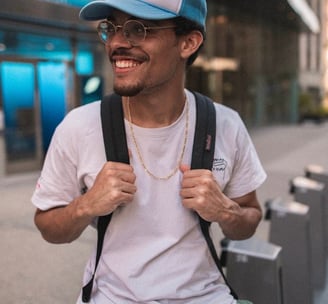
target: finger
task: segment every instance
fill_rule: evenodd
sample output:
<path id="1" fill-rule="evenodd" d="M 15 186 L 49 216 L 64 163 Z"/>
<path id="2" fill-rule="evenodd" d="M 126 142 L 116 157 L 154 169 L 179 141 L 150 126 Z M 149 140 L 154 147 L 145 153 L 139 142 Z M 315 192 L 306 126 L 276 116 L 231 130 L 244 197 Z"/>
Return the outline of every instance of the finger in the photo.
<path id="1" fill-rule="evenodd" d="M 180 166 L 180 170 L 183 174 L 184 173 L 189 170 L 190 170 L 190 166 L 186 164 L 181 164 Z"/>
<path id="2" fill-rule="evenodd" d="M 202 176 L 200 171 L 198 170 L 189 170 L 184 173 L 181 185 L 182 188 L 192 188 L 197 186 L 201 183 L 202 179 Z"/>
<path id="3" fill-rule="evenodd" d="M 133 167 L 131 165 L 122 163 L 114 162 L 107 162 L 101 172 L 104 178 L 107 178 L 112 176 L 128 182 L 134 183 L 136 178 L 135 176 Z"/>
<path id="4" fill-rule="evenodd" d="M 190 198 L 193 198 L 194 195 L 191 189 L 185 188 L 183 188 L 182 190 L 181 188 L 180 195 L 181 196 L 183 200 Z"/>
<path id="5" fill-rule="evenodd" d="M 135 185 L 127 182 L 123 182 L 121 189 L 122 192 L 125 193 L 130 194 L 134 194 L 136 193 L 137 189 Z"/>
<path id="6" fill-rule="evenodd" d="M 118 173 L 118 177 L 123 181 L 131 184 L 134 184 L 136 179 L 136 175 L 132 172 L 128 172 L 122 171 Z"/>
<path id="7" fill-rule="evenodd" d="M 129 164 L 119 162 L 115 162 L 109 161 L 105 164 L 105 168 L 108 170 L 118 170 L 130 172 L 133 172 L 133 169 L 131 165 Z"/>
<path id="8" fill-rule="evenodd" d="M 129 193 L 123 193 L 120 201 L 120 205 L 124 205 L 132 202 L 134 197 L 134 195 Z"/>
<path id="9" fill-rule="evenodd" d="M 182 200 L 182 204 L 185 208 L 189 209 L 193 209 L 192 206 L 192 198 L 185 198 Z"/>

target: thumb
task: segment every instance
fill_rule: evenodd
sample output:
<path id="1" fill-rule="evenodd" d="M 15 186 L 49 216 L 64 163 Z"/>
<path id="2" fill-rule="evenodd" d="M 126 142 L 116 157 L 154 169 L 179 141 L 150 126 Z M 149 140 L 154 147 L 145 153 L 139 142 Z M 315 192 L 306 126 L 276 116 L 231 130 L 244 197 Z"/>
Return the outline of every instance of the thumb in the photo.
<path id="1" fill-rule="evenodd" d="M 180 171 L 183 173 L 189 170 L 190 170 L 190 166 L 186 164 L 181 164 L 180 167 Z"/>

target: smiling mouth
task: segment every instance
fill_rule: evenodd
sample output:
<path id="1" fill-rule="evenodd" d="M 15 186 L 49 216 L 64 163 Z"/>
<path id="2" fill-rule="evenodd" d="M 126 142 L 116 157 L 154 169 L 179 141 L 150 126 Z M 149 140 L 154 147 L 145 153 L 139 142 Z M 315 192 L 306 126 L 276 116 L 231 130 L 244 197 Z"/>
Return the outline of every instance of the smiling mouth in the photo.
<path id="1" fill-rule="evenodd" d="M 133 68 L 138 66 L 142 63 L 132 60 L 116 60 L 113 62 L 115 67 L 118 68 Z"/>

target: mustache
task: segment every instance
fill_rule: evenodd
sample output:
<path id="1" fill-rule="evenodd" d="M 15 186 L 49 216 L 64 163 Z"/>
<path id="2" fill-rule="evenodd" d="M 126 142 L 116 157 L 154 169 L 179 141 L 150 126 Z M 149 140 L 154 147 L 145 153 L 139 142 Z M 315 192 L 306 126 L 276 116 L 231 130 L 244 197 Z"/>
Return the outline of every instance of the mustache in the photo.
<path id="1" fill-rule="evenodd" d="M 140 55 L 135 54 L 131 51 L 127 49 L 121 48 L 122 49 L 117 49 L 112 52 L 110 56 L 110 59 L 113 60 L 113 57 L 118 56 L 127 57 L 134 60 L 139 61 L 148 61 L 150 57 L 144 54 L 142 55 L 138 54 Z"/>

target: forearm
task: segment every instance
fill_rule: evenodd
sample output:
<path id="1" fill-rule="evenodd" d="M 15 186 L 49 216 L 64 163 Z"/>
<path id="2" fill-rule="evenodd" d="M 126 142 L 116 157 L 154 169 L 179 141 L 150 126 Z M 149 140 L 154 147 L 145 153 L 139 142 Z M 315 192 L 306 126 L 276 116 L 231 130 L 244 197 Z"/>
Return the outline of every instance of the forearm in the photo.
<path id="1" fill-rule="evenodd" d="M 52 209 L 46 211 L 38 210 L 36 211 L 34 220 L 37 227 L 40 231 L 42 235 L 45 240 L 51 243 L 68 243 L 73 241 L 78 238 L 81 234 L 92 221 L 93 217 L 88 214 L 83 206 L 82 199 L 82 196 L 73 201 L 69 205 Z"/>
<path id="2" fill-rule="evenodd" d="M 248 195 L 240 199 L 233 200 L 226 197 L 226 201 L 222 210 L 221 210 L 217 221 L 226 237 L 232 240 L 239 240 L 246 239 L 250 237 L 255 233 L 256 229 L 262 218 L 262 211 L 255 195 L 255 193 L 251 194 L 252 199 L 250 202 Z"/>
<path id="3" fill-rule="evenodd" d="M 246 239 L 252 236 L 255 232 L 258 225 L 262 218 L 262 212 L 257 202 L 249 206 L 244 206 L 232 200 L 227 198 L 228 200 L 224 209 L 220 211 L 218 222 L 219 226 L 221 227 L 222 231 L 227 238 L 234 240 L 239 240 Z"/>

